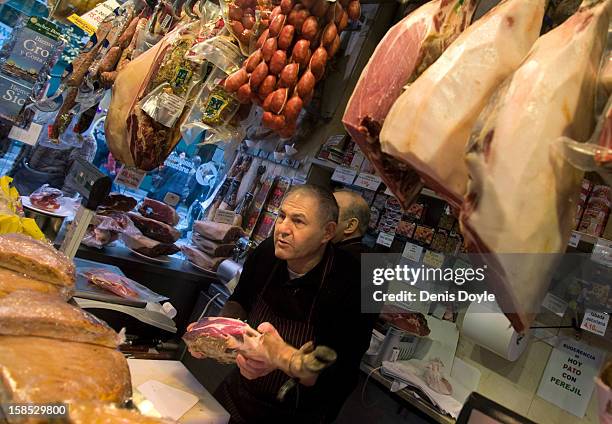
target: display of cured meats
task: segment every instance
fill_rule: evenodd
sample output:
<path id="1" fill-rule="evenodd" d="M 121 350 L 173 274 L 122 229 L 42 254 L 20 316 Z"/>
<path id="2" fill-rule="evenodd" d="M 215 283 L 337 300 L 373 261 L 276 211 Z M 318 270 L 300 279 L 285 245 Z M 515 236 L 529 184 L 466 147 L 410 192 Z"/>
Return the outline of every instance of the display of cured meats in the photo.
<path id="1" fill-rule="evenodd" d="M 213 257 L 230 257 L 235 247 L 235 243 L 221 243 L 210 240 L 194 231 L 192 235 L 192 241 L 193 245 L 203 252 Z"/>
<path id="2" fill-rule="evenodd" d="M 582 3 L 579 11 L 562 24 L 539 39 L 521 66 L 491 98 L 472 131 L 467 158 L 470 181 L 468 192 L 461 213 L 462 231 L 471 249 L 482 254 L 482 258 L 488 265 L 487 280 L 495 292 L 499 304 L 517 331 L 528 329 L 548 288 L 557 259 L 565 251 L 574 224 L 574 217 L 583 173 L 575 169 L 553 148 L 555 142 L 563 133 L 576 140 L 586 141 L 592 133 L 594 124 L 594 100 L 597 75 L 607 36 L 610 17 L 610 0 Z"/>
<path id="3" fill-rule="evenodd" d="M 145 236 L 164 243 L 175 243 L 180 237 L 181 233 L 173 227 L 169 225 L 159 221 L 142 216 L 142 215 L 131 212 L 127 214 L 134 224 Z"/>
<path id="4" fill-rule="evenodd" d="M 32 193 L 29 197 L 31 204 L 37 208 L 48 211 L 52 212 L 58 210 L 61 206 L 61 200 L 63 196 L 63 192 L 56 188 L 51 187 L 47 184 L 45 184 L 39 188 Z"/>
<path id="5" fill-rule="evenodd" d="M 76 278 L 74 264 L 62 253 L 53 248 L 53 246 L 46 242 L 35 240 L 28 236 L 21 234 L 4 234 L 0 236 L 0 266 L 32 277 L 41 281 L 63 286 L 73 287 Z"/>
<path id="6" fill-rule="evenodd" d="M 403 91 L 406 85 L 414 81 L 423 71 L 429 67 L 469 24 L 475 9 L 475 1 L 458 2 L 446 0 L 436 0 L 427 3 L 411 13 L 390 29 L 380 42 L 363 71 L 348 103 L 342 120 L 347 131 L 376 169 L 386 185 L 394 193 L 406 211 L 423 187 L 418 174 L 408 165 L 382 152 L 380 146 L 379 135 L 386 117 L 392 106 Z"/>
<path id="7" fill-rule="evenodd" d="M 54 295 L 64 300 L 68 300 L 73 295 L 73 287 L 61 286 L 37 280 L 21 273 L 9 270 L 4 268 L 0 268 L 0 298 L 19 290 L 24 290 Z"/>
<path id="8" fill-rule="evenodd" d="M 145 198 L 140 205 L 138 209 L 139 212 L 142 216 L 174 226 L 179 223 L 179 217 L 175 209 L 165 203 L 149 198 Z"/>
<path id="9" fill-rule="evenodd" d="M 195 232 L 196 232 L 205 238 L 212 241 L 226 243 L 235 241 L 244 234 L 242 228 L 237 226 L 209 221 L 195 221 L 193 227 Z"/>
<path id="10" fill-rule="evenodd" d="M 125 243 L 127 247 L 142 255 L 152 258 L 154 258 L 165 255 L 171 255 L 176 253 L 180 250 L 174 243 L 165 243 L 157 241 L 140 234 L 131 234 L 125 233 L 121 235 L 121 240 Z"/>
<path id="11" fill-rule="evenodd" d="M 30 336 L 45 337 L 62 340 L 94 344 L 111 348 L 115 348 L 123 342 L 122 338 L 104 322 L 83 310 L 66 302 L 57 296 L 29 291 L 16 291 L 0 300 L 0 335 L 7 336 Z"/>
<path id="12" fill-rule="evenodd" d="M 122 404 L 130 398 L 132 393 L 130 375 L 127 362 L 123 354 L 116 350 L 92 344 L 66 341 L 43 337 L 15 336 L 0 336 L 0 391 L 4 402 L 34 404 L 57 402 L 105 401 Z"/>
<path id="13" fill-rule="evenodd" d="M 347 27 L 350 20 L 358 20 L 362 12 L 359 0 L 339 1 L 332 4 L 324 0 L 302 1 L 285 0 L 273 9 L 269 19 L 269 27 L 258 38 L 255 51 L 245 60 L 242 67 L 225 80 L 225 88 L 229 93 L 234 93 L 240 102 L 261 104 L 264 110 L 261 123 L 265 126 L 277 132 L 281 137 L 288 138 L 295 134 L 297 121 L 301 111 L 312 99 L 316 85 L 324 76 L 328 62 L 336 55 L 340 46 L 340 35 Z"/>
<path id="14" fill-rule="evenodd" d="M 106 212 L 127 212 L 131 211 L 135 208 L 137 204 L 137 200 L 130 196 L 118 193 L 110 193 L 98 207 L 97 212 L 103 214 Z"/>
<path id="15" fill-rule="evenodd" d="M 466 191 L 468 175 L 464 160 L 465 148 L 472 126 L 494 90 L 518 67 L 539 35 L 545 4 L 544 0 L 506 0 L 494 8 L 466 29 L 423 74 L 412 83 L 393 105 L 384 122 L 380 136 L 382 151 L 414 167 L 428 186 L 444 196 L 455 207 L 459 208 Z"/>
<path id="16" fill-rule="evenodd" d="M 227 257 L 213 257 L 202 251 L 190 246 L 184 245 L 181 246 L 181 250 L 191 263 L 201 268 L 212 271 L 216 271 L 219 265 L 223 260 L 227 259 Z"/>
<path id="17" fill-rule="evenodd" d="M 430 331 L 426 318 L 422 313 L 411 312 L 396 306 L 386 304 L 382 309 L 380 317 L 396 327 L 406 332 L 422 337 L 429 335 Z"/>

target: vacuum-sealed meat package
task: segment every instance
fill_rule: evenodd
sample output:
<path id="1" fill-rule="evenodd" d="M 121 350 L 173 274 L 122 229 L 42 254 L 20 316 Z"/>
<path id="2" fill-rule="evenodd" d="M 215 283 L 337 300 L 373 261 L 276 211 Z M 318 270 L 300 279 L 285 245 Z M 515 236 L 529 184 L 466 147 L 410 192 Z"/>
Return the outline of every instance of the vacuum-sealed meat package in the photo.
<path id="1" fill-rule="evenodd" d="M 52 212 L 58 210 L 61 206 L 61 200 L 63 196 L 63 192 L 56 188 L 51 187 L 47 184 L 45 184 L 39 188 L 32 193 L 29 197 L 32 204 L 34 206 L 41 209 Z"/>
<path id="2" fill-rule="evenodd" d="M 63 286 L 74 286 L 75 278 L 75 267 L 71 260 L 48 243 L 36 240 L 26 235 L 13 233 L 0 235 L 0 267 L 7 268 L 27 275 L 42 281 Z"/>
<path id="3" fill-rule="evenodd" d="M 126 277 L 102 268 L 88 268 L 80 270 L 80 274 L 86 277 L 88 281 L 95 285 L 111 292 L 121 297 L 127 298 L 138 299 L 149 302 L 160 302 L 169 298 L 162 296 L 152 291 L 146 287 Z"/>
<path id="4" fill-rule="evenodd" d="M 0 391 L 4 402 L 17 403 L 35 403 L 97 401 L 124 403 L 130 398 L 132 393 L 129 369 L 125 357 L 117 350 L 91 344 L 72 342 L 41 337 L 13 336 L 0 336 Z"/>
<path id="5" fill-rule="evenodd" d="M 191 352 L 197 353 L 209 358 L 216 360 L 222 363 L 234 363 L 237 353 L 235 349 L 231 349 L 229 344 L 230 336 L 239 340 L 250 330 L 255 332 L 247 323 L 237 319 L 222 317 L 204 317 L 188 328 L 188 331 L 184 334 L 183 339 L 189 348 Z"/>
<path id="6" fill-rule="evenodd" d="M 61 286 L 40 281 L 27 276 L 27 275 L 3 268 L 0 268 L 0 298 L 8 295 L 16 291 L 24 290 L 27 291 L 55 295 L 64 300 L 68 300 L 72 295 L 73 291 L 72 287 Z"/>
<path id="7" fill-rule="evenodd" d="M 16 291 L 0 300 L 0 335 L 9 336 L 28 336 L 45 337 L 69 341 L 94 344 L 111 348 L 115 348 L 123 342 L 122 337 L 118 334 L 103 321 L 83 310 L 66 302 L 57 296 L 29 291 Z"/>

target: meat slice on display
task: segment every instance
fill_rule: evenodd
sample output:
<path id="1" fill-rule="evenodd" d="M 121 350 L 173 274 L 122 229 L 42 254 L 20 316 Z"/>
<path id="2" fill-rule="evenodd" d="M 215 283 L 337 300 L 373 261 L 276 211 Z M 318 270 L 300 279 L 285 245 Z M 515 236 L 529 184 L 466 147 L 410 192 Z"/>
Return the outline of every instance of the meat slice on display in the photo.
<path id="1" fill-rule="evenodd" d="M 130 196 L 128 196 L 118 193 L 110 193 L 100 206 L 99 205 L 99 210 L 104 211 L 128 212 L 134 209 L 137 204 L 137 200 Z"/>
<path id="2" fill-rule="evenodd" d="M 493 92 L 520 64 L 539 35 L 546 0 L 507 0 L 494 8 L 466 29 L 444 52 L 396 101 L 387 116 L 380 135 L 382 151 L 414 167 L 419 173 L 427 185 L 442 195 L 456 208 L 460 206 L 467 187 L 467 169 L 464 161 L 465 147 L 475 120 Z"/>
<path id="3" fill-rule="evenodd" d="M 467 0 L 461 6 L 457 1 L 443 0 L 433 0 L 414 11 L 390 29 L 381 41 L 364 69 L 349 101 L 343 117 L 343 122 L 346 129 L 365 155 L 375 167 L 385 183 L 406 209 L 410 206 L 422 187 L 418 174 L 409 166 L 380 151 L 379 134 L 388 112 L 407 84 L 411 82 L 438 58 L 441 54 L 469 24 L 475 8 L 475 1 Z"/>
<path id="4" fill-rule="evenodd" d="M 122 404 L 130 398 L 132 393 L 130 374 L 127 361 L 120 351 L 91 344 L 72 342 L 41 337 L 0 336 L 0 391 L 3 401 L 14 403 L 30 403 L 75 402 L 101 400 L 111 403 Z"/>
<path id="5" fill-rule="evenodd" d="M 203 236 L 194 231 L 192 235 L 192 242 L 198 249 L 207 254 L 213 257 L 227 257 L 231 256 L 235 247 L 235 243 L 230 243 L 224 244 L 212 241 L 207 239 Z"/>
<path id="6" fill-rule="evenodd" d="M 481 253 L 488 266 L 486 281 L 492 286 L 499 304 L 517 331 L 528 329 L 548 288 L 557 259 L 565 250 L 574 225 L 574 217 L 583 174 L 567 163 L 553 146 L 558 137 L 565 134 L 576 140 L 585 141 L 591 136 L 594 124 L 594 100 L 597 72 L 604 48 L 609 25 L 610 1 L 606 0 L 589 6 L 582 5 L 579 11 L 562 24 L 539 39 L 519 69 L 498 90 L 480 116 L 473 130 L 468 148 L 467 163 L 471 180 L 461 214 L 462 231 L 471 249 Z"/>
<path id="7" fill-rule="evenodd" d="M 205 238 L 217 242 L 226 243 L 235 241 L 244 235 L 242 228 L 237 226 L 233 226 L 229 224 L 220 223 L 208 221 L 195 221 L 193 227 L 194 231 L 201 235 Z"/>
<path id="8" fill-rule="evenodd" d="M 143 255 L 150 257 L 156 257 L 164 255 L 171 255 L 176 253 L 180 250 L 175 244 L 158 242 L 141 234 L 133 234 L 123 233 L 121 236 L 122 241 L 126 244 L 127 247 Z"/>
<path id="9" fill-rule="evenodd" d="M 104 322 L 83 310 L 66 302 L 58 296 L 34 292 L 18 291 L 0 299 L 0 335 L 45 337 L 78 342 L 95 344 L 112 348 L 116 348 L 122 342 L 122 338 Z"/>
<path id="10" fill-rule="evenodd" d="M 190 262 L 194 264 L 199 267 L 212 271 L 216 271 L 219 265 L 223 260 L 227 259 L 227 257 L 212 257 L 205 253 L 195 248 L 188 246 L 184 245 L 180 248 Z"/>
<path id="11" fill-rule="evenodd" d="M 138 210 L 142 216 L 174 226 L 178 224 L 179 220 L 179 217 L 175 209 L 165 203 L 149 198 L 145 198 L 139 207 Z"/>
<path id="12" fill-rule="evenodd" d="M 180 238 L 180 231 L 169 225 L 162 222 L 151 219 L 135 213 L 128 213 L 128 215 L 136 227 L 146 236 L 158 241 L 166 243 L 173 243 Z"/>

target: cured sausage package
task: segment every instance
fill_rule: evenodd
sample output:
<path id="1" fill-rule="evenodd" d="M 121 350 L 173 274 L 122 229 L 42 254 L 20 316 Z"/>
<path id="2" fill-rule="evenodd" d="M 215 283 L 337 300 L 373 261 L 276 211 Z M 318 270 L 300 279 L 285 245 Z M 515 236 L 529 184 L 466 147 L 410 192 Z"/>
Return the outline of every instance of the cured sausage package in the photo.
<path id="1" fill-rule="evenodd" d="M 105 125 L 108 146 L 114 157 L 126 165 L 149 171 L 161 165 L 180 139 L 180 127 L 187 116 L 186 105 L 192 102 L 204 77 L 206 70 L 206 63 L 193 61 L 188 53 L 195 44 L 216 35 L 222 28 L 220 21 L 220 10 L 209 6 L 202 20 L 181 24 L 150 49 L 131 62 L 119 72 L 113 86 L 111 103 Z"/>

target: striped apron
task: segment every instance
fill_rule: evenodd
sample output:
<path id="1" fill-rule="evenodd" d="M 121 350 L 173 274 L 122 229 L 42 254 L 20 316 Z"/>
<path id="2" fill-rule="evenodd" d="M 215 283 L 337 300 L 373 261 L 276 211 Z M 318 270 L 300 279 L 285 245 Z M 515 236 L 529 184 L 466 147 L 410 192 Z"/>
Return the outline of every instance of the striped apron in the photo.
<path id="1" fill-rule="evenodd" d="M 315 405 L 305 405 L 305 401 L 299 402 L 300 392 L 308 391 L 308 388 L 298 385 L 283 403 L 277 401 L 276 396 L 280 388 L 290 378 L 280 370 L 276 370 L 265 376 L 254 380 L 248 380 L 240 375 L 239 369 L 235 369 L 226 379 L 215 392 L 215 397 L 231 415 L 230 424 L 291 422 L 292 424 L 303 423 L 318 423 L 323 421 L 324 411 L 316 411 Z M 255 303 L 248 317 L 249 324 L 254 328 L 264 322 L 270 322 L 277 330 L 285 342 L 297 348 L 314 338 L 313 316 L 319 293 L 321 293 L 333 260 L 333 249 L 330 249 L 316 296 L 313 301 L 306 321 L 298 321 L 285 318 L 277 315 L 264 299 L 264 294 L 278 270 L 280 262 L 275 265 L 262 290 L 258 295 Z"/>

